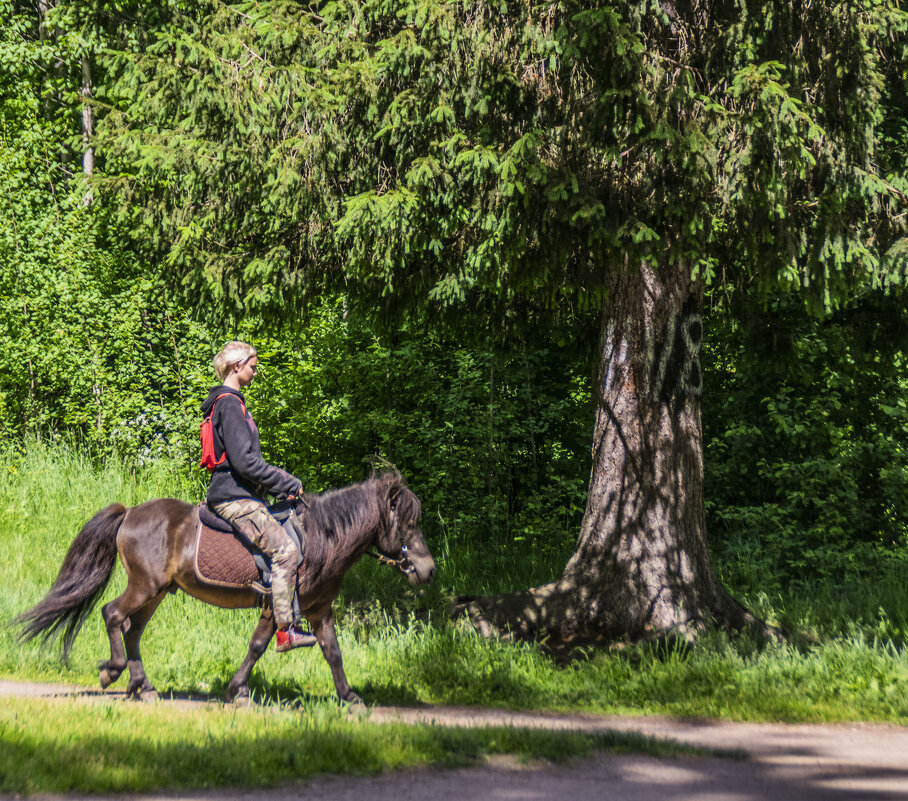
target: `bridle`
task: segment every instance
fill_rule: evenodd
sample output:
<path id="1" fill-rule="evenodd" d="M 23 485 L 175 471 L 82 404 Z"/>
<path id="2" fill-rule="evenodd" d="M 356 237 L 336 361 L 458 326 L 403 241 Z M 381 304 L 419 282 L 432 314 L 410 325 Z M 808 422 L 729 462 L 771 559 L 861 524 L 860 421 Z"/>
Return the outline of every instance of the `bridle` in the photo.
<path id="1" fill-rule="evenodd" d="M 409 559 L 408 552 L 408 546 L 403 542 L 403 538 L 401 535 L 401 544 L 398 558 L 389 557 L 374 551 L 366 551 L 366 554 L 375 559 L 382 565 L 387 565 L 395 568 L 405 575 L 410 576 L 416 569 Z M 392 503 L 391 515 L 392 519 L 396 516 L 396 512 Z M 393 524 L 400 532 L 399 525 L 399 520 Z"/>
<path id="2" fill-rule="evenodd" d="M 415 567 L 410 561 L 408 555 L 408 549 L 407 545 L 402 544 L 399 558 L 388 557 L 382 554 L 371 551 L 366 551 L 367 555 L 377 560 L 380 564 L 394 567 L 404 574 L 409 575 L 415 571 Z"/>

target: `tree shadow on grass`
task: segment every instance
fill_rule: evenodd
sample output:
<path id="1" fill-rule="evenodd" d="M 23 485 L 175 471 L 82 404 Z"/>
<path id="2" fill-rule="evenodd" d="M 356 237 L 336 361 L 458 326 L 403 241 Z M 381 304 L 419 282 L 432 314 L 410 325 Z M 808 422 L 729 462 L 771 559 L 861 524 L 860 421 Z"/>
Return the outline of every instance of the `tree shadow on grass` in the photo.
<path id="1" fill-rule="evenodd" d="M 792 764 L 707 758 L 716 753 L 677 745 L 633 732 L 574 733 L 499 727 L 465 730 L 441 726 L 353 725 L 335 716 L 308 718 L 303 726 L 297 716 L 266 716 L 273 726 L 213 725 L 205 738 L 185 726 L 155 725 L 139 737 L 128 724 L 141 719 L 128 715 L 105 715 L 105 724 L 75 738 L 60 738 L 68 718 L 63 712 L 51 727 L 37 727 L 24 722 L 8 730 L 0 760 L 0 792 L 23 794 L 78 792 L 91 793 L 170 791 L 199 791 L 199 798 L 211 798 L 210 788 L 242 788 L 271 786 L 331 774 L 370 776 L 396 769 L 428 765 L 447 767 L 473 765 L 490 755 L 509 754 L 525 764 L 543 760 L 541 769 L 482 766 L 479 775 L 485 792 L 506 787 L 510 795 L 532 790 L 533 799 L 563 799 L 573 786 L 582 791 L 596 781 L 597 798 L 636 797 L 681 801 L 730 793 L 742 801 L 891 801 L 904 796 L 901 790 L 908 781 L 908 769 L 876 765 L 822 763 L 823 749 L 780 743 L 772 751 L 800 757 L 801 768 L 793 773 Z M 453 777 L 461 795 L 435 793 L 453 780 L 438 770 L 419 774 L 424 797 L 463 798 L 470 777 L 460 772 Z M 380 796 L 364 784 L 363 798 L 400 798 L 400 783 L 392 776 L 381 780 L 392 786 Z M 597 754 L 592 761 L 555 770 L 549 764 Z M 333 799 L 360 779 L 350 779 L 317 797 Z M 248 798 L 248 791 L 225 789 L 223 799 Z M 400 778 L 410 786 L 412 772 Z"/>

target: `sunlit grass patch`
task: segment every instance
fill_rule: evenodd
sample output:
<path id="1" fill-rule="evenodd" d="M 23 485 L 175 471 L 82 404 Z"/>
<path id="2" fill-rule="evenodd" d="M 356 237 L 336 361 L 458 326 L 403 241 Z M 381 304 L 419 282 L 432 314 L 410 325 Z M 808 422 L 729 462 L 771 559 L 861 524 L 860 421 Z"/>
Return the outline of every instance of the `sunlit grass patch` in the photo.
<path id="1" fill-rule="evenodd" d="M 426 765 L 449 767 L 468 765 L 488 755 L 509 755 L 521 761 L 560 761 L 585 756 L 598 749 L 650 754 L 658 756 L 707 754 L 703 750 L 626 733 L 567 733 L 504 727 L 465 729 L 391 723 L 379 724 L 355 717 L 333 704 L 315 704 L 304 709 L 285 707 L 235 708 L 216 705 L 188 708 L 120 702 L 7 699 L 0 708 L 0 793 L 88 792 L 95 793 L 225 787 L 273 786 L 322 774 L 371 774 Z"/>

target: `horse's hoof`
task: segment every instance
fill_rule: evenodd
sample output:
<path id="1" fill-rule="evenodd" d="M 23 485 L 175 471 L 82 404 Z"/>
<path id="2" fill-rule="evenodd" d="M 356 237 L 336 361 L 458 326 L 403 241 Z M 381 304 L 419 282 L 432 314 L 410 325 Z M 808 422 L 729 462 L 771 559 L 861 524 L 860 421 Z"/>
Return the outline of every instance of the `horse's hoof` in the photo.
<path id="1" fill-rule="evenodd" d="M 251 703 L 251 699 L 248 687 L 228 687 L 227 692 L 227 700 L 235 706 L 240 707 L 248 707 Z"/>
<path id="2" fill-rule="evenodd" d="M 137 699 L 146 703 L 153 703 L 160 700 L 160 694 L 153 688 L 151 689 L 144 690 L 137 694 Z"/>
<path id="3" fill-rule="evenodd" d="M 368 706 L 359 699 L 357 702 L 348 702 L 342 705 L 344 714 L 349 718 L 357 720 L 362 719 L 367 719 L 370 715 L 370 711 Z"/>
<path id="4" fill-rule="evenodd" d="M 102 668 L 99 672 L 100 685 L 103 690 L 107 688 L 119 677 L 112 675 L 106 668 Z"/>
<path id="5" fill-rule="evenodd" d="M 345 703 L 355 707 L 366 707 L 361 697 L 351 690 L 347 695 L 340 700 Z"/>

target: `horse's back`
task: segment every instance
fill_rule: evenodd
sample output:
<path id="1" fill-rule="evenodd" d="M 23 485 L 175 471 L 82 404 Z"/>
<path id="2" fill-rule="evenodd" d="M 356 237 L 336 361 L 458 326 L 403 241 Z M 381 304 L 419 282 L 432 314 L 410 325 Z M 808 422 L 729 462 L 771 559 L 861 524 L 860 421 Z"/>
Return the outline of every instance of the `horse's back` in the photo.
<path id="1" fill-rule="evenodd" d="M 128 509 L 129 513 L 141 514 L 168 515 L 183 515 L 191 513 L 197 506 L 176 498 L 167 497 L 149 500 Z"/>
<path id="2" fill-rule="evenodd" d="M 154 564 L 154 571 L 172 575 L 191 554 L 187 552 L 193 549 L 197 515 L 195 506 L 175 498 L 160 498 L 148 501 L 128 509 L 118 534 L 118 548 L 128 572 L 131 564 L 140 564 L 147 569 Z"/>
<path id="3" fill-rule="evenodd" d="M 187 524 L 194 528 L 194 523 L 196 506 L 175 498 L 158 498 L 143 503 L 128 509 L 122 527 L 152 529 L 164 526 L 174 527 Z"/>

